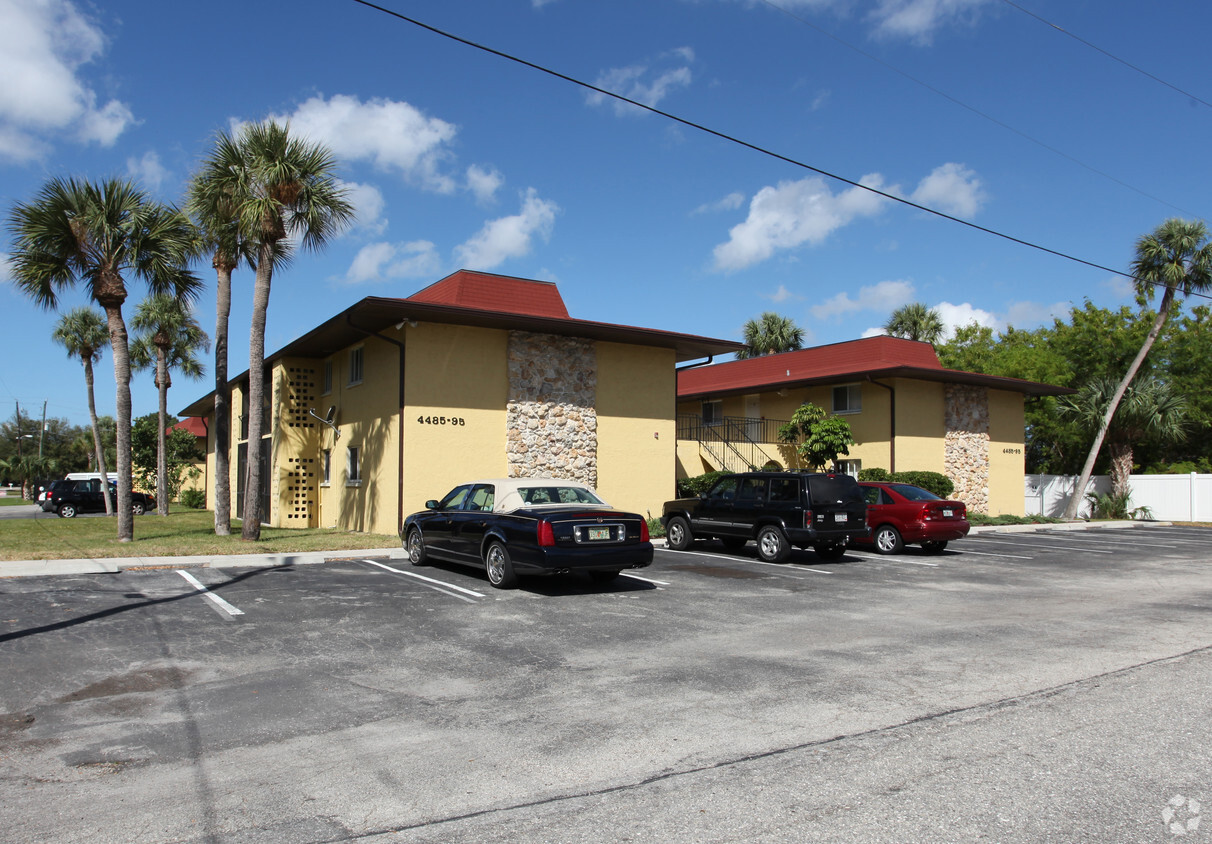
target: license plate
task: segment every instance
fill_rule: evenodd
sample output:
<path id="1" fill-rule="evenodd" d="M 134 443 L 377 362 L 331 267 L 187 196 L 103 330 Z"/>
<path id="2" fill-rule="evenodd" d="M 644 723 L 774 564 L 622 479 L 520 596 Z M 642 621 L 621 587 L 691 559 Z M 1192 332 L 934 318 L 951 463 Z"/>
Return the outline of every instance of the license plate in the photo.
<path id="1" fill-rule="evenodd" d="M 947 508 L 942 509 L 942 513 L 945 518 L 949 518 L 953 517 L 953 509 Z"/>
<path id="2" fill-rule="evenodd" d="M 589 541 L 594 541 L 609 540 L 611 537 L 611 530 L 607 527 L 591 527 L 587 529 Z"/>
<path id="3" fill-rule="evenodd" d="M 835 515 L 835 523 L 846 523 L 848 520 L 848 513 L 839 513 Z"/>

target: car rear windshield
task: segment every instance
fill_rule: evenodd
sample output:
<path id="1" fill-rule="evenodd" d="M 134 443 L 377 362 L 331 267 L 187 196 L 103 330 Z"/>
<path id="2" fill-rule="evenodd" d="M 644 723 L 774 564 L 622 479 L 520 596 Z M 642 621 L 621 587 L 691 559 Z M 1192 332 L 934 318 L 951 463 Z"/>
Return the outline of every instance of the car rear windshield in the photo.
<path id="1" fill-rule="evenodd" d="M 520 487 L 518 491 L 524 502 L 529 505 L 554 504 L 577 504 L 600 505 L 605 503 L 586 488 L 567 486 L 537 486 L 535 487 Z"/>
<path id="2" fill-rule="evenodd" d="M 811 476 L 807 479 L 812 505 L 845 504 L 864 504 L 865 502 L 861 489 L 853 478 L 848 475 L 840 474 L 836 475 L 819 475 Z"/>
<path id="3" fill-rule="evenodd" d="M 916 486 L 904 484 L 897 484 L 890 487 L 909 501 L 920 501 L 941 500 L 938 495 Z"/>

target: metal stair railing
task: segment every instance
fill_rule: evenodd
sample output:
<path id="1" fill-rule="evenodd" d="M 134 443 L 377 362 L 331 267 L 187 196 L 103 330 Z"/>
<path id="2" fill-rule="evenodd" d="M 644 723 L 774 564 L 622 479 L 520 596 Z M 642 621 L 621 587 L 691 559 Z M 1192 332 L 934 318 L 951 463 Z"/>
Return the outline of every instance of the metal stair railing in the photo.
<path id="1" fill-rule="evenodd" d="M 777 442 L 777 428 L 786 423 L 779 420 L 753 419 L 746 417 L 724 417 L 716 421 L 706 422 L 696 415 L 679 415 L 677 419 L 677 439 L 697 441 L 701 449 L 721 470 L 739 472 L 762 467 L 770 458 L 768 454 L 750 434 L 756 432 L 762 442 Z"/>

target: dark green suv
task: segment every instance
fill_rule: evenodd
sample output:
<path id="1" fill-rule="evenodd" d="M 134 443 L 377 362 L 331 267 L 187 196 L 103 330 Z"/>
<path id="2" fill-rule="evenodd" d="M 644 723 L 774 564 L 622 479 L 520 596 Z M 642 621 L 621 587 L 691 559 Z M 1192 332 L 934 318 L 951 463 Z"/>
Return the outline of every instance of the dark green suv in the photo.
<path id="1" fill-rule="evenodd" d="M 752 472 L 724 475 L 704 496 L 665 502 L 661 521 L 666 530 L 666 546 L 673 550 L 687 550 L 696 539 L 719 538 L 728 550 L 738 550 L 751 540 L 756 540 L 758 556 L 766 562 L 781 562 L 787 560 L 792 547 L 813 548 L 820 557 L 831 561 L 842 556 L 850 539 L 868 534 L 865 498 L 856 480 L 845 474 L 795 472 Z"/>

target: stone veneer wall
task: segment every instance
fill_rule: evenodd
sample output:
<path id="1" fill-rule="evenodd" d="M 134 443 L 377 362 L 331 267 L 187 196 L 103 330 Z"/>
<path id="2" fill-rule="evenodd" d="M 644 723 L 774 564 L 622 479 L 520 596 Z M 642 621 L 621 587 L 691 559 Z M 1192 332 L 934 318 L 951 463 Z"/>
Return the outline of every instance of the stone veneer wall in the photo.
<path id="1" fill-rule="evenodd" d="M 508 343 L 507 457 L 509 477 L 550 476 L 597 486 L 596 347 L 593 341 L 513 330 Z"/>
<path id="2" fill-rule="evenodd" d="M 970 511 L 987 514 L 989 510 L 989 445 L 990 441 L 988 392 L 985 388 L 962 385 L 948 384 L 945 388 L 945 421 L 944 472 L 955 483 L 954 498 L 965 502 Z"/>

